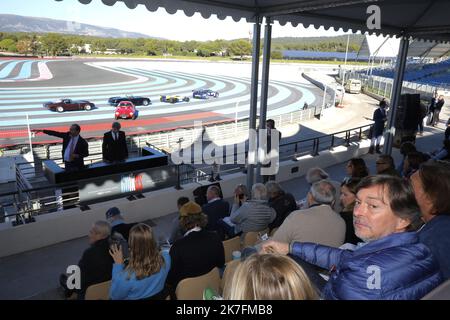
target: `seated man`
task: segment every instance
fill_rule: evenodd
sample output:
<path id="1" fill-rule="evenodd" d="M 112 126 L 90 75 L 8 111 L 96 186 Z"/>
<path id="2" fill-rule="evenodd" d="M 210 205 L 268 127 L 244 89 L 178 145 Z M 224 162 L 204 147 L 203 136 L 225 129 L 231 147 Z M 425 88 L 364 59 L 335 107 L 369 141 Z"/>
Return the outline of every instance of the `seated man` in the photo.
<path id="1" fill-rule="evenodd" d="M 337 181 L 329 179 L 329 174 L 325 171 L 319 167 L 313 167 L 308 170 L 305 177 L 306 181 L 310 185 L 321 180 L 326 180 L 330 182 L 336 190 L 334 200 L 331 206 L 335 212 L 339 212 L 343 209 L 340 204 L 340 183 Z M 304 205 L 299 207 L 299 209 L 305 209 L 306 199 L 299 201 Z"/>
<path id="2" fill-rule="evenodd" d="M 177 240 L 170 249 L 170 254 L 172 265 L 167 278 L 167 282 L 173 294 L 179 282 L 185 278 L 196 277 L 207 273 L 216 267 L 223 268 L 225 261 L 223 244 L 216 232 L 206 231 L 207 217 L 203 213 L 200 206 L 191 201 L 180 207 L 180 228 L 185 232 L 183 238 Z"/>
<path id="3" fill-rule="evenodd" d="M 263 251 L 284 254 L 290 253 L 301 264 L 305 262 L 330 270 L 330 277 L 322 291 L 322 296 L 326 299 L 338 300 L 373 299 L 391 299 L 414 300 L 420 299 L 436 287 L 443 281 L 439 268 L 439 264 L 427 247 L 419 242 L 419 237 L 415 231 L 421 223 L 420 216 L 420 211 L 411 188 L 406 181 L 390 176 L 371 176 L 363 179 L 357 189 L 357 197 L 354 213 L 356 235 L 365 242 L 353 251 L 334 248 L 313 243 L 303 243 L 299 242 L 285 243 L 270 241 L 263 244 Z"/>
<path id="4" fill-rule="evenodd" d="M 270 207 L 267 201 L 267 191 L 265 186 L 260 183 L 255 183 L 252 188 L 252 199 L 248 200 L 244 196 L 244 203 L 239 208 L 240 199 L 236 194 L 230 217 L 226 218 L 219 222 L 227 235 L 230 238 L 243 233 L 254 231 L 261 231 L 267 228 L 270 223 L 275 219 L 276 213 L 274 209 Z"/>
<path id="5" fill-rule="evenodd" d="M 111 234 L 114 234 L 116 232 L 122 235 L 125 240 L 128 241 L 129 233 L 130 229 L 136 224 L 134 223 L 128 223 L 130 224 L 125 223 L 120 211 L 117 207 L 113 207 L 109 209 L 108 210 L 105 215 L 108 222 L 110 223 L 111 227 Z"/>
<path id="6" fill-rule="evenodd" d="M 286 219 L 273 236 L 273 240 L 281 242 L 290 243 L 293 241 L 306 242 L 311 242 L 334 247 L 338 247 L 343 244 L 345 238 L 346 228 L 345 222 L 339 214 L 333 211 L 331 205 L 334 200 L 335 190 L 332 184 L 326 180 L 322 180 L 314 183 L 311 187 L 307 197 L 308 208 L 292 212 Z"/>
<path id="7" fill-rule="evenodd" d="M 218 231 L 219 227 L 218 225 L 218 221 L 228 216 L 229 216 L 230 212 L 229 203 L 220 198 L 221 191 L 218 187 L 213 185 L 213 186 L 208 187 L 206 195 L 208 203 L 204 204 L 201 208 L 208 218 L 208 223 L 205 229 L 212 231 Z"/>
<path id="8" fill-rule="evenodd" d="M 177 240 L 183 237 L 183 234 L 181 229 L 180 228 L 179 219 L 179 215 L 178 215 L 172 220 L 171 227 L 170 236 L 168 240 L 167 238 L 166 245 L 168 241 L 171 245 L 172 244 Z M 177 201 L 177 206 L 178 212 L 182 206 L 190 201 L 188 197 L 179 197 Z"/>
<path id="9" fill-rule="evenodd" d="M 87 288 L 92 285 L 110 280 L 112 275 L 112 270 L 113 260 L 109 253 L 110 246 L 109 239 L 111 232 L 111 228 L 108 222 L 104 221 L 96 221 L 93 225 L 89 232 L 88 238 L 89 238 L 90 247 L 85 250 L 78 264 L 81 274 L 81 288 L 75 291 L 78 295 L 78 299 L 83 299 Z M 61 285 L 67 290 L 67 285 L 64 280 L 68 277 L 64 273 L 60 279 Z"/>
<path id="10" fill-rule="evenodd" d="M 294 197 L 289 193 L 285 193 L 279 184 L 273 181 L 266 182 L 266 187 L 269 200 L 268 199 L 269 206 L 275 210 L 276 214 L 275 220 L 271 223 L 269 225 L 270 230 L 277 228 L 281 225 L 288 215 L 293 211 L 297 209 L 297 205 Z"/>

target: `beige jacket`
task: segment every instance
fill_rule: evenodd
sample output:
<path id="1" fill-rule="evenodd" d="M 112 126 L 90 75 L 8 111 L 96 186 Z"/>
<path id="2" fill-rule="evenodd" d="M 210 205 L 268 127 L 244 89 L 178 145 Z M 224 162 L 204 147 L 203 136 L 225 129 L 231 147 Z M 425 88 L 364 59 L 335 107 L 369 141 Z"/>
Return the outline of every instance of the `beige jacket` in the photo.
<path id="1" fill-rule="evenodd" d="M 346 226 L 344 221 L 339 214 L 333 211 L 329 205 L 318 205 L 306 209 L 293 211 L 285 220 L 273 236 L 273 240 L 286 243 L 290 243 L 293 241 L 308 242 L 335 247 L 340 247 L 343 243 L 345 238 Z"/>

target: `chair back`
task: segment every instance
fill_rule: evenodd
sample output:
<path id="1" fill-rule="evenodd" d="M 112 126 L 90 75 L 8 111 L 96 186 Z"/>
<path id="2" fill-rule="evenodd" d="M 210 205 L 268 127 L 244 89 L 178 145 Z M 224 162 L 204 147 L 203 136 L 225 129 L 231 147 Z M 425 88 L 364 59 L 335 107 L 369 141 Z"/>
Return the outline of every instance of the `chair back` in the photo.
<path id="1" fill-rule="evenodd" d="M 231 280 L 236 269 L 240 262 L 240 260 L 233 260 L 229 262 L 226 265 L 221 281 L 220 288 L 220 292 L 223 296 L 223 291 L 225 287 L 226 284 Z"/>
<path id="2" fill-rule="evenodd" d="M 251 247 L 255 245 L 260 239 L 260 236 L 269 233 L 269 229 L 267 228 L 261 231 L 255 231 L 247 232 L 244 234 L 243 235 L 242 248 Z"/>
<path id="3" fill-rule="evenodd" d="M 450 279 L 449 279 L 423 297 L 421 300 L 450 300 Z"/>
<path id="4" fill-rule="evenodd" d="M 216 267 L 206 274 L 196 277 L 183 279 L 183 280 L 179 282 L 176 288 L 176 295 L 178 300 L 203 300 L 203 295 L 204 289 L 208 287 L 212 289 L 216 292 L 219 292 L 220 282 L 220 278 L 219 269 Z"/>
<path id="5" fill-rule="evenodd" d="M 233 251 L 240 251 L 241 249 L 241 241 L 239 236 L 234 237 L 234 238 L 223 241 L 224 252 L 225 256 L 225 263 L 227 263 L 233 259 L 232 255 Z"/>
<path id="6" fill-rule="evenodd" d="M 109 300 L 109 293 L 111 285 L 111 280 L 108 281 L 92 285 L 87 288 L 85 295 L 85 300 Z"/>

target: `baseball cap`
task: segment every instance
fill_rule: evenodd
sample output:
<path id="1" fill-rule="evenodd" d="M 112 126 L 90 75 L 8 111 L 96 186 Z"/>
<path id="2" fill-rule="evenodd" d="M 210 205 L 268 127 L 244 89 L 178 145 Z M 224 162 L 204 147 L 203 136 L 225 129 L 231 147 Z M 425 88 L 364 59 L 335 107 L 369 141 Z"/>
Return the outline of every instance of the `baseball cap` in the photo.
<path id="1" fill-rule="evenodd" d="M 106 213 L 106 219 L 108 219 L 114 216 L 120 215 L 121 214 L 120 210 L 116 207 L 111 207 L 113 208 L 108 209 Z"/>

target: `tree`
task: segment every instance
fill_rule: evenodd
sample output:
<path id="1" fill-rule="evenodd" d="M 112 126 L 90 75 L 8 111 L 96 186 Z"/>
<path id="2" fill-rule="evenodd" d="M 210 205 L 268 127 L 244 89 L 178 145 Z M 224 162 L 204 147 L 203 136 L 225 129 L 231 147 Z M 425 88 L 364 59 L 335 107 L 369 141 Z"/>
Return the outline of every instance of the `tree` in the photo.
<path id="1" fill-rule="evenodd" d="M 252 51 L 252 46 L 248 41 L 244 40 L 240 39 L 242 40 L 236 40 L 231 42 L 228 49 L 231 56 L 240 56 L 241 60 L 245 55 L 250 55 Z"/>
<path id="2" fill-rule="evenodd" d="M 31 53 L 32 49 L 31 48 L 32 43 L 31 40 L 25 39 L 21 39 L 23 40 L 19 40 L 16 45 L 17 50 L 20 54 L 24 54 L 26 55 L 30 53 Z"/>
<path id="3" fill-rule="evenodd" d="M 0 41 L 0 49 L 6 51 L 12 52 L 16 52 L 17 50 L 16 46 L 16 42 L 12 39 L 7 38 Z"/>
<path id="4" fill-rule="evenodd" d="M 68 51 L 69 49 L 68 43 L 65 37 L 62 35 L 54 33 L 50 33 L 42 37 L 41 42 L 42 42 L 43 50 L 49 54 L 54 56 Z"/>
<path id="5" fill-rule="evenodd" d="M 283 55 L 281 51 L 272 51 L 271 54 L 271 58 L 274 59 L 283 59 Z"/>
<path id="6" fill-rule="evenodd" d="M 32 55 L 37 55 L 39 52 L 41 48 L 41 43 L 40 43 L 36 34 L 33 34 L 31 41 L 30 48 Z"/>

